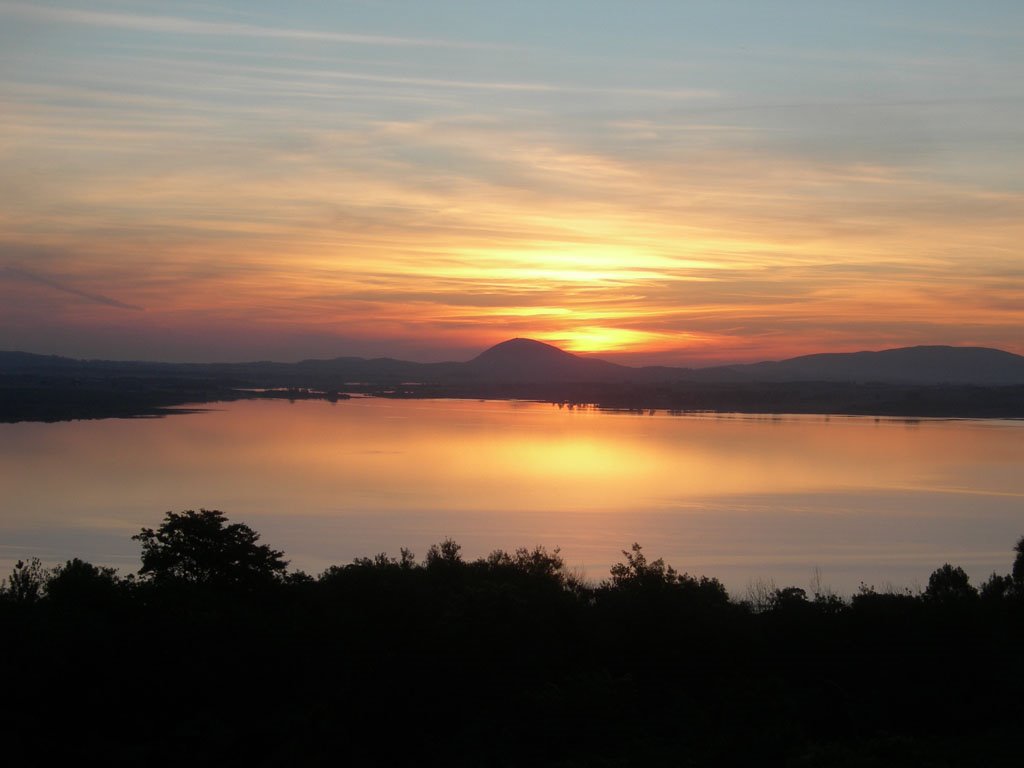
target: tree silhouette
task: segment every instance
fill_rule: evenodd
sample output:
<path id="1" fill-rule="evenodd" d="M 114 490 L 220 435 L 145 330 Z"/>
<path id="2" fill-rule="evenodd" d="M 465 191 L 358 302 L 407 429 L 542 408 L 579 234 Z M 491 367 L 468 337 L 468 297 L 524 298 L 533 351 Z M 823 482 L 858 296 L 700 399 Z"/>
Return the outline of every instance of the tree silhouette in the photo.
<path id="1" fill-rule="evenodd" d="M 46 595 L 49 600 L 57 602 L 87 604 L 99 601 L 113 599 L 118 588 L 122 583 L 118 578 L 116 569 L 109 567 L 99 567 L 75 557 L 63 564 L 55 567 L 46 583 Z"/>
<path id="2" fill-rule="evenodd" d="M 506 570 L 534 578 L 547 579 L 556 583 L 562 583 L 564 576 L 564 562 L 557 547 L 550 553 L 542 546 L 537 546 L 531 550 L 524 547 L 517 548 L 513 554 L 508 553 L 501 549 L 495 550 L 488 555 L 485 561 L 486 565 L 493 570 Z"/>
<path id="3" fill-rule="evenodd" d="M 924 596 L 927 600 L 943 604 L 949 604 L 977 598 L 978 594 L 976 589 L 969 583 L 969 579 L 966 573 L 962 568 L 953 566 L 947 563 L 931 574 Z"/>
<path id="4" fill-rule="evenodd" d="M 728 601 L 728 594 L 721 582 L 714 578 L 692 576 L 687 573 L 680 573 L 661 558 L 648 562 L 640 544 L 634 542 L 630 551 L 622 550 L 626 562 L 613 565 L 610 570 L 611 581 L 602 583 L 604 588 L 622 592 L 646 592 L 648 596 L 658 594 L 671 595 L 693 606 L 701 605 L 707 607 L 725 605 Z"/>
<path id="5" fill-rule="evenodd" d="M 793 586 L 776 589 L 771 599 L 772 608 L 776 610 L 798 610 L 806 608 L 810 605 L 807 599 L 807 595 L 806 590 Z"/>
<path id="6" fill-rule="evenodd" d="M 1024 536 L 1017 543 L 1014 548 L 1016 555 L 1012 570 L 1012 578 L 1018 589 L 1024 588 Z"/>
<path id="7" fill-rule="evenodd" d="M 426 555 L 425 564 L 427 568 L 454 568 L 464 565 L 461 553 L 461 545 L 449 538 L 447 538 L 439 544 L 431 545 Z"/>
<path id="8" fill-rule="evenodd" d="M 621 550 L 627 562 L 614 564 L 610 570 L 612 585 L 617 588 L 656 587 L 675 584 L 678 579 L 678 572 L 670 566 L 666 566 L 663 559 L 659 558 L 649 563 L 639 543 L 633 543 L 631 551 Z"/>
<path id="9" fill-rule="evenodd" d="M 18 560 L 7 580 L 7 585 L 0 584 L 0 592 L 20 603 L 32 603 L 41 598 L 44 592 L 47 574 L 38 558 L 34 557 L 26 561 Z"/>
<path id="10" fill-rule="evenodd" d="M 983 582 L 980 588 L 979 593 L 982 599 L 989 601 L 997 601 L 1008 597 L 1014 594 L 1014 583 L 1011 575 L 1000 575 L 993 572 L 987 580 Z"/>
<path id="11" fill-rule="evenodd" d="M 256 543 L 260 535 L 246 525 L 238 523 L 228 524 L 222 511 L 201 509 L 166 513 L 164 521 L 157 530 L 145 528 L 132 539 L 142 542 L 140 575 L 159 582 L 175 582 L 232 585 L 270 582 L 283 578 L 288 563 L 282 559 L 283 552 Z"/>

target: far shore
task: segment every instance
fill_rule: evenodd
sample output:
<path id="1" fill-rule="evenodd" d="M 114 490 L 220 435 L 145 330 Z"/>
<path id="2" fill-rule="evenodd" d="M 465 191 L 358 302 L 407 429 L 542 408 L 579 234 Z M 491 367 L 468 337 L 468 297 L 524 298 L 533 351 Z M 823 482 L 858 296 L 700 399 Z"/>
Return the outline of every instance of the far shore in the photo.
<path id="1" fill-rule="evenodd" d="M 336 402 L 359 396 L 398 399 L 456 399 L 527 400 L 571 407 L 588 406 L 610 411 L 663 412 L 672 414 L 717 413 L 871 416 L 890 418 L 1024 419 L 1024 386 L 858 384 L 826 382 L 756 383 L 672 383 L 648 385 L 601 383 L 340 384 L 331 388 L 175 377 L 36 377 L 0 375 L 0 424 L 27 421 L 45 422 L 113 418 L 153 418 L 192 412 L 217 403 L 251 399 L 324 400 Z"/>

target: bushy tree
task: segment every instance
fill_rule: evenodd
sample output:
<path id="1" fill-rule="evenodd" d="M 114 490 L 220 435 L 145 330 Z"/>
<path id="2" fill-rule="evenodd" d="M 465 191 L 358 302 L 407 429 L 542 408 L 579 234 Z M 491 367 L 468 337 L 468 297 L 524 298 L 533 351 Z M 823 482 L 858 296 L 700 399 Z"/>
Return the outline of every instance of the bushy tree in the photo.
<path id="1" fill-rule="evenodd" d="M 46 584 L 47 598 L 56 602 L 79 603 L 87 603 L 111 599 L 121 583 L 118 578 L 116 569 L 108 567 L 99 567 L 78 558 L 74 558 L 54 568 Z"/>
<path id="2" fill-rule="evenodd" d="M 377 554 L 374 558 L 362 557 L 354 558 L 352 564 L 347 567 L 390 569 L 398 569 L 404 571 L 409 571 L 416 567 L 415 554 L 410 550 L 402 546 L 399 558 L 390 557 L 384 552 Z M 338 566 L 333 566 L 327 570 L 338 569 Z"/>
<path id="3" fill-rule="evenodd" d="M 977 598 L 978 594 L 976 589 L 969 583 L 969 579 L 965 571 L 960 567 L 955 567 L 947 563 L 933 572 L 929 578 L 928 585 L 924 593 L 925 599 L 932 602 L 944 604 L 959 603 Z"/>
<path id="4" fill-rule="evenodd" d="M 728 604 L 728 594 L 724 586 L 718 579 L 702 576 L 698 578 L 685 573 L 680 574 L 674 567 L 665 564 L 662 557 L 650 562 L 643 553 L 641 545 L 634 543 L 630 551 L 622 551 L 626 562 L 614 564 L 610 569 L 611 579 L 610 586 L 614 589 L 631 591 L 638 590 L 651 594 L 661 593 L 675 595 L 693 605 L 715 606 Z"/>
<path id="5" fill-rule="evenodd" d="M 31 558 L 27 561 L 18 560 L 5 584 L 0 584 L 4 596 L 18 603 L 33 603 L 42 597 L 45 589 L 47 574 L 38 558 Z"/>
<path id="6" fill-rule="evenodd" d="M 1019 598 L 1024 596 L 1024 536 L 1017 541 L 1014 550 L 1016 554 L 1012 567 L 1011 573 L 1006 575 L 1000 575 L 994 572 L 980 587 L 980 596 L 987 601 L 1000 600 L 1010 598 Z"/>
<path id="7" fill-rule="evenodd" d="M 1014 594 L 1014 583 L 1012 577 L 1008 575 L 1000 575 L 993 572 L 987 580 L 982 583 L 979 592 L 982 599 L 988 601 L 996 601 L 1004 599 Z"/>
<path id="8" fill-rule="evenodd" d="M 449 538 L 447 538 L 439 544 L 430 545 L 425 560 L 425 566 L 430 569 L 447 568 L 453 568 L 464 565 L 464 563 L 461 553 L 461 545 Z"/>
<path id="9" fill-rule="evenodd" d="M 284 578 L 287 562 L 282 559 L 283 552 L 257 544 L 260 535 L 246 525 L 238 523 L 229 524 L 222 511 L 201 509 L 166 513 L 164 521 L 156 530 L 145 528 L 132 539 L 142 542 L 140 575 L 159 582 L 176 582 L 233 585 L 266 583 Z"/>
<path id="10" fill-rule="evenodd" d="M 666 566 L 662 558 L 649 562 L 644 554 L 640 543 L 634 543 L 630 551 L 622 550 L 626 562 L 614 564 L 610 570 L 612 587 L 621 588 L 666 586 L 675 584 L 678 578 L 678 572 L 670 566 Z"/>
<path id="11" fill-rule="evenodd" d="M 512 554 L 500 549 L 494 551 L 484 560 L 490 569 L 504 569 L 532 577 L 548 579 L 559 582 L 563 579 L 564 561 L 557 546 L 550 554 L 544 546 L 537 546 L 531 550 L 524 547 L 517 548 Z"/>
<path id="12" fill-rule="evenodd" d="M 771 599 L 771 607 L 776 610 L 797 610 L 805 608 L 809 605 L 806 590 L 794 586 L 790 586 L 776 590 Z"/>
<path id="13" fill-rule="evenodd" d="M 1011 574 L 1013 580 L 1019 591 L 1024 591 L 1024 537 L 1021 537 L 1018 541 L 1014 548 L 1016 555 Z"/>

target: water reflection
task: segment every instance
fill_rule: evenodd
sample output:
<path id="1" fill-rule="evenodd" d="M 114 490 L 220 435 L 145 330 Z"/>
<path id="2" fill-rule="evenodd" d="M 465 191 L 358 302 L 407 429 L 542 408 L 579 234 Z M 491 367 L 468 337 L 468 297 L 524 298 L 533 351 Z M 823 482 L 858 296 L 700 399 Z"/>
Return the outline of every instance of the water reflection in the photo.
<path id="1" fill-rule="evenodd" d="M 815 565 L 833 587 L 849 592 L 861 581 L 914 585 L 947 560 L 963 565 L 976 580 L 1009 567 L 1012 544 L 1024 533 L 1024 483 L 1020 471 L 1024 425 L 1012 422 L 931 421 L 911 422 L 843 417 L 672 416 L 662 413 L 616 413 L 524 403 L 355 399 L 341 403 L 248 401 L 203 414 L 163 419 L 0 425 L 0 481 L 5 493 L 0 519 L 0 566 L 32 553 L 51 563 L 74 555 L 135 570 L 138 547 L 127 538 L 171 509 L 218 508 L 263 532 L 265 541 L 285 550 L 295 565 L 313 571 L 351 558 L 409 546 L 422 555 L 430 543 L 452 535 L 471 556 L 521 545 L 560 545 L 567 560 L 599 578 L 635 539 L 684 570 L 718 576 L 739 593 L 753 576 L 805 586 Z"/>

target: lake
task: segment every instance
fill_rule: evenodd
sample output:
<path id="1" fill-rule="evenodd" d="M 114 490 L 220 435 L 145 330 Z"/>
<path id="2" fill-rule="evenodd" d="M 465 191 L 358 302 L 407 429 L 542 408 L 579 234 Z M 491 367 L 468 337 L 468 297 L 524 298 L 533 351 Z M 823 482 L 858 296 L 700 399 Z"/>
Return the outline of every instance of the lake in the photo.
<path id="1" fill-rule="evenodd" d="M 421 558 L 430 544 L 451 536 L 471 558 L 498 548 L 559 546 L 568 564 L 599 580 L 634 541 L 682 571 L 719 577 L 737 598 L 757 579 L 807 588 L 817 570 L 823 584 L 850 595 L 862 581 L 877 587 L 924 587 L 930 572 L 947 561 L 965 568 L 976 585 L 993 571 L 1009 573 L 1013 546 L 1024 533 L 1024 423 L 1012 421 L 932 420 L 906 421 L 861 417 L 637 414 L 607 412 L 534 403 L 356 398 L 343 402 L 256 400 L 223 404 L 207 412 L 156 419 L 0 424 L 0 566 L 5 576 L 16 559 L 38 555 L 47 567 L 74 556 L 133 572 L 138 566 L 139 545 L 129 539 L 143 526 L 156 527 L 167 510 L 221 508 L 230 520 L 248 523 L 296 566 L 314 574 L 331 565 L 408 546 Z"/>

